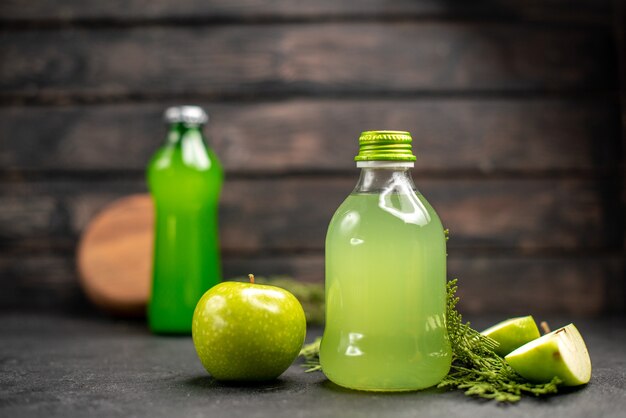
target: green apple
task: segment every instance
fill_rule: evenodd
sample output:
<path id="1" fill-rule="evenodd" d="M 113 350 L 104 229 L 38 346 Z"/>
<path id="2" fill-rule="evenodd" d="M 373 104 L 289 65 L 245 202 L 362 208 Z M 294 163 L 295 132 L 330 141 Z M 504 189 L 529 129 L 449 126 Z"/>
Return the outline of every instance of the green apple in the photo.
<path id="1" fill-rule="evenodd" d="M 499 356 L 503 357 L 519 347 L 527 343 L 540 337 L 540 333 L 532 316 L 519 317 L 512 318 L 499 323 L 481 332 L 481 334 L 490 337 L 498 343 L 498 347 L 494 350 Z"/>
<path id="2" fill-rule="evenodd" d="M 588 383 L 591 376 L 591 361 L 584 341 L 578 330 L 572 323 L 564 327 L 554 331 L 524 345 L 507 355 L 505 359 L 515 371 L 528 380 L 541 383 L 548 382 L 557 377 L 561 380 L 563 385 L 574 386 Z"/>
<path id="3" fill-rule="evenodd" d="M 192 337 L 198 355 L 205 369 L 217 380 L 232 381 L 261 381 L 275 379 L 288 368 L 297 356 L 305 339 L 306 327 L 305 315 L 301 304 L 291 293 L 278 287 L 254 284 L 254 276 L 250 275 L 250 283 L 232 282 L 223 282 L 208 290 L 199 301 L 195 309 L 192 324 Z"/>

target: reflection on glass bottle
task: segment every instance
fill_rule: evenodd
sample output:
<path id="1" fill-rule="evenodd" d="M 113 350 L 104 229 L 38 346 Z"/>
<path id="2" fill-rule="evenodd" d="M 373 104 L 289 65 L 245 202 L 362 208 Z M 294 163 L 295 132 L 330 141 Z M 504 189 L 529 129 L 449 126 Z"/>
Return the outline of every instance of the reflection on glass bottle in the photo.
<path id="1" fill-rule="evenodd" d="M 323 371 L 331 381 L 348 388 L 378 391 L 416 390 L 437 384 L 447 373 L 450 367 L 451 353 L 445 325 L 445 298 L 446 256 L 445 237 L 441 223 L 433 208 L 415 188 L 410 173 L 415 158 L 412 154 L 410 133 L 391 131 L 363 132 L 360 139 L 361 151 L 356 159 L 362 169 L 360 179 L 354 191 L 341 205 L 331 220 L 326 240 L 326 326 L 322 340 L 320 356 Z"/>
<path id="2" fill-rule="evenodd" d="M 165 115 L 169 128 L 166 144 L 155 153 L 149 165 L 147 174 L 149 187 L 155 204 L 156 215 L 152 289 L 148 312 L 149 325 L 152 331 L 162 333 L 190 333 L 192 316 L 197 302 L 206 290 L 221 281 L 217 217 L 218 201 L 223 179 L 222 167 L 213 151 L 206 146 L 201 129 L 207 121 L 207 116 L 201 108 L 190 106 L 168 108 Z"/>

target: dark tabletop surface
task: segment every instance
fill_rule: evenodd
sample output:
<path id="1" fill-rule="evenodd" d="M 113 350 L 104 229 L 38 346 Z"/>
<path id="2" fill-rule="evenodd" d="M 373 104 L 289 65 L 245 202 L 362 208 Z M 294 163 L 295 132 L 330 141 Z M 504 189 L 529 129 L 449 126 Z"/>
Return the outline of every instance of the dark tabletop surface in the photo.
<path id="1" fill-rule="evenodd" d="M 575 321 L 585 338 L 592 357 L 593 367 L 592 381 L 588 386 L 545 399 L 524 398 L 519 404 L 505 406 L 466 397 L 460 392 L 444 392 L 433 389 L 419 392 L 395 394 L 380 394 L 357 392 L 342 389 L 327 381 L 321 373 L 305 373 L 298 365 L 294 365 L 276 381 L 259 386 L 238 386 L 219 384 L 206 373 L 198 360 L 190 337 L 166 337 L 149 335 L 142 323 L 129 323 L 100 318 L 76 318 L 46 315 L 0 314 L 0 417 L 44 416 L 49 417 L 121 416 L 154 417 L 193 416 L 232 417 L 465 417 L 626 417 L 626 327 L 623 319 L 611 319 Z M 309 330 L 309 340 L 322 331 L 315 328 Z M 475 321 L 477 327 L 490 324 L 485 318 Z"/>

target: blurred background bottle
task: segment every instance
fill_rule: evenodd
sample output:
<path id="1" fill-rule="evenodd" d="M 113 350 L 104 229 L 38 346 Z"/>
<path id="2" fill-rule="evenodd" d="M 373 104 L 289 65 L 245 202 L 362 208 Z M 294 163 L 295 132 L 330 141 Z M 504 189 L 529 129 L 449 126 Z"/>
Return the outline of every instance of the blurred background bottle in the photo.
<path id="1" fill-rule="evenodd" d="M 151 295 L 148 307 L 149 328 L 155 333 L 189 333 L 195 305 L 204 292 L 221 280 L 217 216 L 218 202 L 223 180 L 223 170 L 217 156 L 206 144 L 202 131 L 209 118 L 200 107 L 193 106 L 169 107 L 165 113 L 165 120 L 169 127 L 166 144 L 155 153 L 147 167 L 147 180 L 155 205 L 155 237 L 153 259 L 153 275 Z"/>

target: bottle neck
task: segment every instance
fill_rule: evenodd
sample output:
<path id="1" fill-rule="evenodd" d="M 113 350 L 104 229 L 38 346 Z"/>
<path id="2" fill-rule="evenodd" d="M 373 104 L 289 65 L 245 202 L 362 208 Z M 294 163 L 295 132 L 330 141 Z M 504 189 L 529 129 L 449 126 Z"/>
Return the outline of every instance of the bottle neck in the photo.
<path id="1" fill-rule="evenodd" d="M 182 123 L 173 123 L 169 125 L 168 134 L 167 133 L 166 143 L 169 145 L 177 145 L 181 143 L 184 139 L 189 138 L 194 138 L 202 140 L 203 137 L 202 132 L 202 125 L 187 125 L 181 122 Z"/>
<path id="2" fill-rule="evenodd" d="M 414 163 L 394 162 L 368 162 L 357 164 L 361 169 L 360 177 L 353 193 L 398 193 L 400 194 L 413 193 L 417 191 L 410 171 Z"/>

